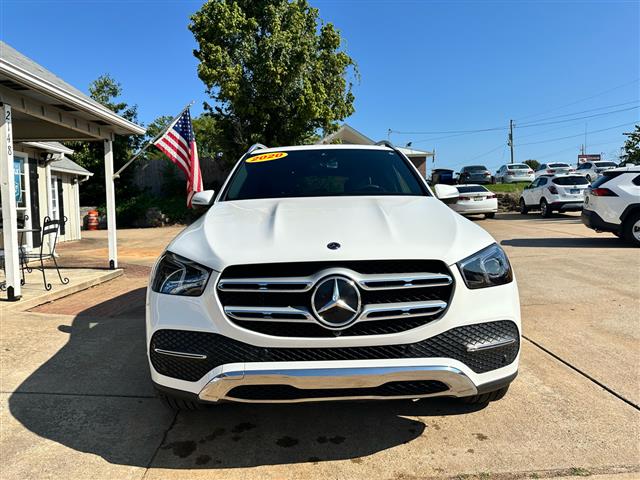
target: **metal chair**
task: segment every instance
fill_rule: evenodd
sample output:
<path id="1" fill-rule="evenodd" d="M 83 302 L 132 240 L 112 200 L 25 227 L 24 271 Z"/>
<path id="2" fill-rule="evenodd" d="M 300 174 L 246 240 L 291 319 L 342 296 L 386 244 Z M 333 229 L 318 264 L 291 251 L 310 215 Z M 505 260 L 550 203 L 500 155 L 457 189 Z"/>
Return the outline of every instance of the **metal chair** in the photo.
<path id="1" fill-rule="evenodd" d="M 39 253 L 32 253 L 24 252 L 23 277 L 25 268 L 30 274 L 34 268 L 42 272 L 45 290 L 49 291 L 53 287 L 47 281 L 45 272 L 44 261 L 49 259 L 53 260 L 57 273 L 62 284 L 68 284 L 70 279 L 62 276 L 55 255 L 55 249 L 59 235 L 60 228 L 67 220 L 66 216 L 61 220 L 53 220 L 47 215 L 43 221 L 41 233 L 41 241 Z M 29 267 L 27 262 L 31 259 L 39 260 L 40 266 Z M 45 244 L 49 244 L 49 253 L 45 252 L 44 248 Z"/>

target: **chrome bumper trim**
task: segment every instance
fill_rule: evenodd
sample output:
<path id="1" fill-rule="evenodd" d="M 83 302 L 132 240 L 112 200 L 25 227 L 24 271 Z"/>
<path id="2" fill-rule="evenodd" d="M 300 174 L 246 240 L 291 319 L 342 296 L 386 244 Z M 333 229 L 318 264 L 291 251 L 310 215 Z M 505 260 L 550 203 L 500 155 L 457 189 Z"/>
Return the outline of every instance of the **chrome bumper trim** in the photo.
<path id="1" fill-rule="evenodd" d="M 489 343 L 475 344 L 467 345 L 466 349 L 468 353 L 469 352 L 474 352 L 498 348 L 510 345 L 516 342 L 516 338 L 506 338 Z"/>
<path id="2" fill-rule="evenodd" d="M 416 398 L 440 396 L 453 396 L 458 397 L 471 396 L 477 394 L 477 388 L 469 378 L 459 369 L 448 366 L 415 366 L 307 368 L 289 368 L 262 370 L 242 369 L 230 369 L 226 371 L 223 365 L 222 372 L 209 381 L 198 395 L 201 401 L 214 402 L 222 400 L 250 403 L 295 403 L 339 400 Z M 302 390 L 309 389 L 374 388 L 390 382 L 432 380 L 440 381 L 449 387 L 447 391 L 417 396 L 394 396 L 320 397 L 280 400 L 249 400 L 229 396 L 230 391 L 236 387 L 250 385 L 288 385 Z"/>
<path id="3" fill-rule="evenodd" d="M 203 360 L 207 359 L 207 355 L 201 354 L 195 354 L 183 352 L 173 351 L 156 348 L 154 348 L 154 352 L 159 354 L 177 357 L 184 358 L 192 359 Z"/>

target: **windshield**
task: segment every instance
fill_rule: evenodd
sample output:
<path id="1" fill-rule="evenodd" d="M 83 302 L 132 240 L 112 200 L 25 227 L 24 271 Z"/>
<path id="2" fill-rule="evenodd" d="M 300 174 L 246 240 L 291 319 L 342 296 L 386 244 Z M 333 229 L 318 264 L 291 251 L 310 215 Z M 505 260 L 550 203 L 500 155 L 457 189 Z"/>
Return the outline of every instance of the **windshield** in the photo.
<path id="1" fill-rule="evenodd" d="M 484 193 L 488 191 L 487 189 L 481 186 L 458 186 L 457 189 L 460 193 L 473 193 L 482 192 Z"/>
<path id="2" fill-rule="evenodd" d="M 603 161 L 599 162 L 595 162 L 595 166 L 598 167 L 614 167 L 618 166 L 613 162 Z"/>
<path id="3" fill-rule="evenodd" d="M 512 170 L 527 169 L 527 171 L 530 167 L 528 165 L 524 164 L 511 164 L 506 167 L 510 170 Z"/>
<path id="4" fill-rule="evenodd" d="M 554 184 L 559 185 L 586 185 L 589 183 L 586 177 L 580 176 L 566 176 L 564 177 L 559 177 L 552 180 Z"/>
<path id="5" fill-rule="evenodd" d="M 565 163 L 552 163 L 548 164 L 548 166 L 554 168 L 558 168 L 569 167 L 569 165 Z"/>
<path id="6" fill-rule="evenodd" d="M 272 198 L 330 196 L 385 195 L 421 196 L 429 194 L 417 175 L 409 166 L 406 161 L 394 151 L 371 149 L 335 149 L 310 149 L 263 153 L 257 151 L 241 163 L 234 173 L 223 196 L 223 200 L 236 200 Z"/>

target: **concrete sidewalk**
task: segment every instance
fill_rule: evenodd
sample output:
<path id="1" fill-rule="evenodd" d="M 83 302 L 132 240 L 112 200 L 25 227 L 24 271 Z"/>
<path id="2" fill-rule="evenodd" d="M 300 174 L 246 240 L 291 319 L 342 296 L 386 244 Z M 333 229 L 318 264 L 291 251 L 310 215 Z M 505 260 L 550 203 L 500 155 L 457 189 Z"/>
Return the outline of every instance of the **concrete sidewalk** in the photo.
<path id="1" fill-rule="evenodd" d="M 590 474 L 599 480 L 640 478 L 640 413 L 637 404 L 640 381 L 639 332 L 640 250 L 623 247 L 615 237 L 600 237 L 578 224 L 575 214 L 546 220 L 498 215 L 495 220 L 479 221 L 507 248 L 520 284 L 525 337 L 522 348 L 520 374 L 506 398 L 481 409 L 445 400 L 412 402 L 342 403 L 308 405 L 220 405 L 202 412 L 174 414 L 163 408 L 150 386 L 144 339 L 144 295 L 151 258 L 164 249 L 159 230 L 133 231 L 129 236 L 145 248 L 145 257 L 128 259 L 121 278 L 2 320 L 0 335 L 0 428 L 1 478 L 140 479 L 208 478 L 241 479 L 388 478 L 408 480 L 423 478 L 473 478 L 484 479 L 573 477 Z M 100 249 L 102 240 L 97 238 L 92 252 Z"/>

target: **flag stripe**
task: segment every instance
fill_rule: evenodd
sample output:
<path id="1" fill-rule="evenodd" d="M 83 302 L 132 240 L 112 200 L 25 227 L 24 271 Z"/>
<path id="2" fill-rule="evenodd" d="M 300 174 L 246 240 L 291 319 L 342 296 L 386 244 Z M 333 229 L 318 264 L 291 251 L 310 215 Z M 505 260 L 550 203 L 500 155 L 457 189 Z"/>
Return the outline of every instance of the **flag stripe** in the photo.
<path id="1" fill-rule="evenodd" d="M 192 198 L 195 193 L 203 190 L 203 183 L 195 138 L 191 121 L 190 112 L 188 107 L 167 129 L 161 137 L 154 143 L 156 147 L 166 154 L 172 162 L 185 173 L 187 184 L 187 206 L 192 208 Z"/>
<path id="2" fill-rule="evenodd" d="M 175 162 L 179 162 L 183 165 L 185 169 L 189 170 L 189 159 L 188 155 L 184 153 L 181 149 L 177 148 L 173 142 L 168 139 L 163 138 L 160 143 L 166 147 L 172 153 L 168 154 L 171 159 Z"/>

